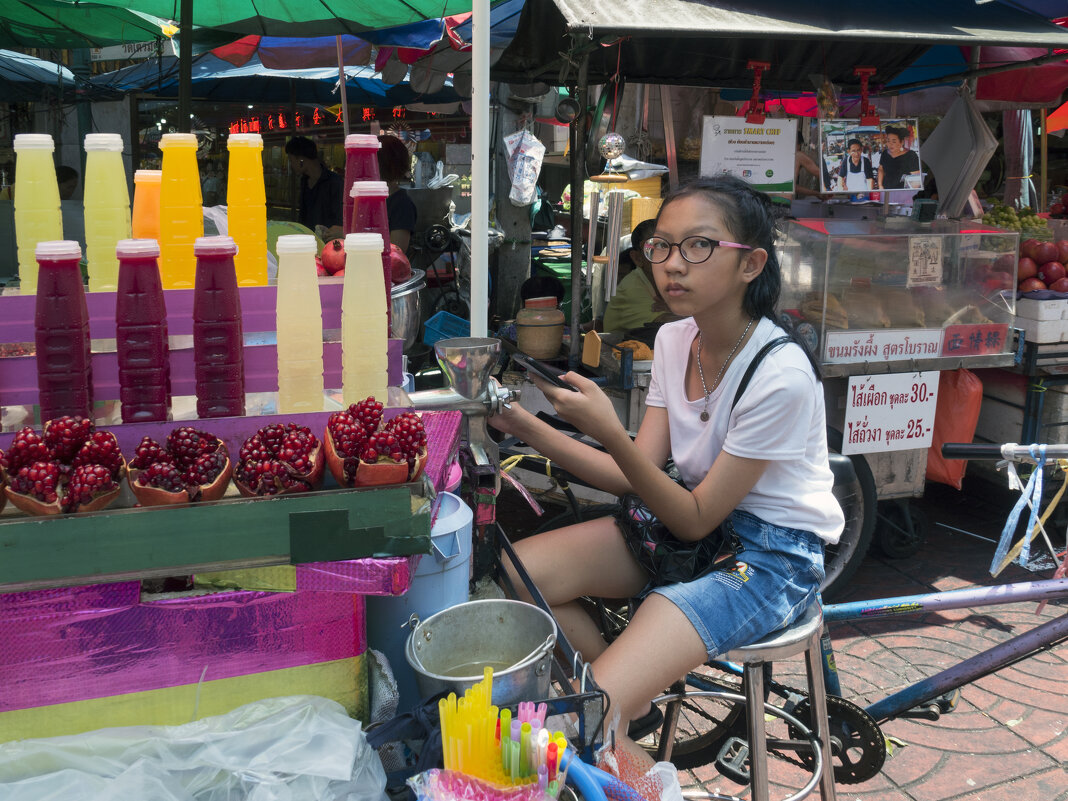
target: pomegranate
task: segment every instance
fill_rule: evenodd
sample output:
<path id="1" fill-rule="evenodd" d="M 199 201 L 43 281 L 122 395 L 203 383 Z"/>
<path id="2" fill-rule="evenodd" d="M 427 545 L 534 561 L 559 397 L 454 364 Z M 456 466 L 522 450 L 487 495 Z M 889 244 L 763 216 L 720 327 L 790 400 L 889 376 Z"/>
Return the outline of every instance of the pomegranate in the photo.
<path id="1" fill-rule="evenodd" d="M 1055 243 L 1058 251 L 1058 256 L 1057 260 L 1064 264 L 1068 264 L 1068 240 L 1059 240 Z"/>
<path id="2" fill-rule="evenodd" d="M 995 271 L 1006 272 L 1011 273 L 1017 262 L 1017 257 L 1011 253 L 1007 253 L 999 256 L 994 261 L 992 269 Z"/>
<path id="3" fill-rule="evenodd" d="M 1064 264 L 1055 260 L 1052 260 L 1042 264 L 1038 269 L 1037 277 L 1047 284 L 1047 286 L 1059 279 L 1065 277 L 1066 273 Z"/>
<path id="4" fill-rule="evenodd" d="M 261 428 L 244 442 L 240 450 L 239 463 L 234 473 L 234 481 L 239 491 L 246 496 L 276 495 L 317 490 L 321 484 L 325 462 L 322 444 L 309 428 L 292 423 L 284 424 L 275 423 Z"/>
<path id="5" fill-rule="evenodd" d="M 1047 289 L 1047 285 L 1040 279 L 1036 277 L 1025 279 L 1025 280 L 1019 283 L 1018 288 L 1019 292 L 1024 293 L 1035 291 L 1039 291 Z"/>
<path id="6" fill-rule="evenodd" d="M 1033 248 L 1039 244 L 1038 239 L 1030 238 L 1023 241 L 1020 245 L 1020 255 L 1026 257 L 1034 259 L 1038 261 L 1035 257 Z"/>
<path id="7" fill-rule="evenodd" d="M 1046 263 L 1056 261 L 1058 257 L 1058 250 L 1056 246 L 1053 242 L 1039 242 L 1032 247 L 1031 256 L 1037 264 L 1042 265 Z"/>
<path id="8" fill-rule="evenodd" d="M 329 419 L 325 436 L 327 465 L 339 485 L 349 487 L 397 484 L 415 480 L 421 475 L 427 458 L 426 435 L 421 419 L 417 414 L 409 412 L 401 414 L 382 426 L 382 404 L 370 397 L 350 406 L 348 410 L 334 413 Z"/>
<path id="9" fill-rule="evenodd" d="M 110 431 L 97 430 L 91 421 L 81 417 L 64 416 L 47 422 L 41 435 L 28 426 L 17 432 L 9 450 L 0 457 L 0 474 L 6 477 L 5 495 L 19 510 L 36 515 L 52 515 L 68 512 L 94 511 L 105 508 L 119 495 L 119 483 L 128 470 L 116 438 Z"/>
<path id="10" fill-rule="evenodd" d="M 393 284 L 403 283 L 411 278 L 412 270 L 409 260 L 401 249 L 396 244 L 390 243 L 390 249 L 391 271 L 391 279 Z"/>
<path id="11" fill-rule="evenodd" d="M 1038 270 L 1038 266 L 1033 259 L 1026 257 L 1020 257 L 1018 265 L 1017 276 L 1018 282 L 1036 276 Z"/>
<path id="12" fill-rule="evenodd" d="M 142 438 L 130 463 L 129 486 L 142 506 L 180 505 L 191 502 L 219 500 L 225 494 L 234 469 L 224 442 L 213 434 L 198 430 L 190 426 L 182 426 L 171 430 L 164 446 L 147 436 Z"/>
<path id="13" fill-rule="evenodd" d="M 327 274 L 332 275 L 345 268 L 346 255 L 344 248 L 344 240 L 340 239 L 333 239 L 325 244 L 320 255 L 320 260 L 323 268 Z"/>
<path id="14" fill-rule="evenodd" d="M 1049 290 L 1059 293 L 1068 293 L 1068 277 L 1063 277 L 1058 279 L 1048 286 Z"/>

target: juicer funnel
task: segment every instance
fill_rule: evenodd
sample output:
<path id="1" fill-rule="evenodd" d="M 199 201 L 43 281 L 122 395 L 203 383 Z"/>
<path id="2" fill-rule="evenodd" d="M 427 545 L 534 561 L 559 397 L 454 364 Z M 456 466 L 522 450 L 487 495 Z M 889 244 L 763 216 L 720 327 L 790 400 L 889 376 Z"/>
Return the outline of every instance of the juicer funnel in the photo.
<path id="1" fill-rule="evenodd" d="M 438 340 L 434 346 L 436 358 L 452 389 L 468 400 L 475 400 L 485 391 L 490 374 L 496 365 L 501 351 L 500 339 L 492 338 L 463 337 Z"/>

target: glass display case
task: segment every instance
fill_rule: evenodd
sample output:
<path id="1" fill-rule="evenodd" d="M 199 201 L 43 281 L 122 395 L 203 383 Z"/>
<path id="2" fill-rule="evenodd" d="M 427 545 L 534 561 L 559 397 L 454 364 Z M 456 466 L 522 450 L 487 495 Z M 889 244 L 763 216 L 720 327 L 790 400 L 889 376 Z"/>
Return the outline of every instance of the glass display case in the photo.
<path id="1" fill-rule="evenodd" d="M 1019 234 L 968 222 L 941 220 L 923 224 L 901 216 L 880 220 L 803 219 L 789 221 L 783 234 L 780 251 L 783 275 L 782 311 L 824 366 L 827 376 L 949 369 L 965 366 L 1002 366 L 1011 364 Z"/>

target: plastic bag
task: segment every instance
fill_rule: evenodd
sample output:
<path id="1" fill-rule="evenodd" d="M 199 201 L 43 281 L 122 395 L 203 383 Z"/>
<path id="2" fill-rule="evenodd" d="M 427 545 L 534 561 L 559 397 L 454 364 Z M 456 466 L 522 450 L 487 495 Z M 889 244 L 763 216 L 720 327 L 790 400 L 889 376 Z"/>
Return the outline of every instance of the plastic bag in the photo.
<path id="1" fill-rule="evenodd" d="M 508 172 L 512 185 L 509 195 L 510 202 L 517 206 L 528 206 L 536 199 L 537 182 L 546 148 L 530 131 L 522 130 L 505 137 L 504 142 L 508 155 Z"/>
<path id="2" fill-rule="evenodd" d="M 960 491 L 967 464 L 965 460 L 948 460 L 941 456 L 941 445 L 947 442 L 957 442 L 970 443 L 975 434 L 982 402 L 983 390 L 982 382 L 975 373 L 963 368 L 953 371 L 943 371 L 940 376 L 932 443 L 929 449 L 926 475 L 926 479 L 953 486 Z"/>
<path id="3" fill-rule="evenodd" d="M 295 801 L 306 798 L 321 801 L 385 801 L 385 774 L 377 755 L 368 744 L 358 720 L 351 719 L 340 704 L 318 696 L 293 696 L 255 701 L 223 715 L 208 717 L 178 726 L 141 726 L 105 729 L 70 736 L 16 741 L 0 745 L 0 784 L 4 801 L 131 801 Z"/>

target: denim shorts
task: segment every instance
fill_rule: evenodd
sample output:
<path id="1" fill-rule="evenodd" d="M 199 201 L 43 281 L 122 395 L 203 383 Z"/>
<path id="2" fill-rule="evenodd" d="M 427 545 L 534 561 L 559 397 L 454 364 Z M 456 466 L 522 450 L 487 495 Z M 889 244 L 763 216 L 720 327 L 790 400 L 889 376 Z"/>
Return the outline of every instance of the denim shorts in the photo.
<path id="1" fill-rule="evenodd" d="M 813 533 L 773 525 L 747 512 L 735 510 L 729 517 L 745 548 L 733 569 L 712 572 L 692 582 L 661 586 L 647 591 L 663 595 L 682 611 L 702 638 L 710 658 L 724 654 L 733 648 L 750 644 L 794 621 L 814 602 L 824 577 L 822 541 Z"/>

